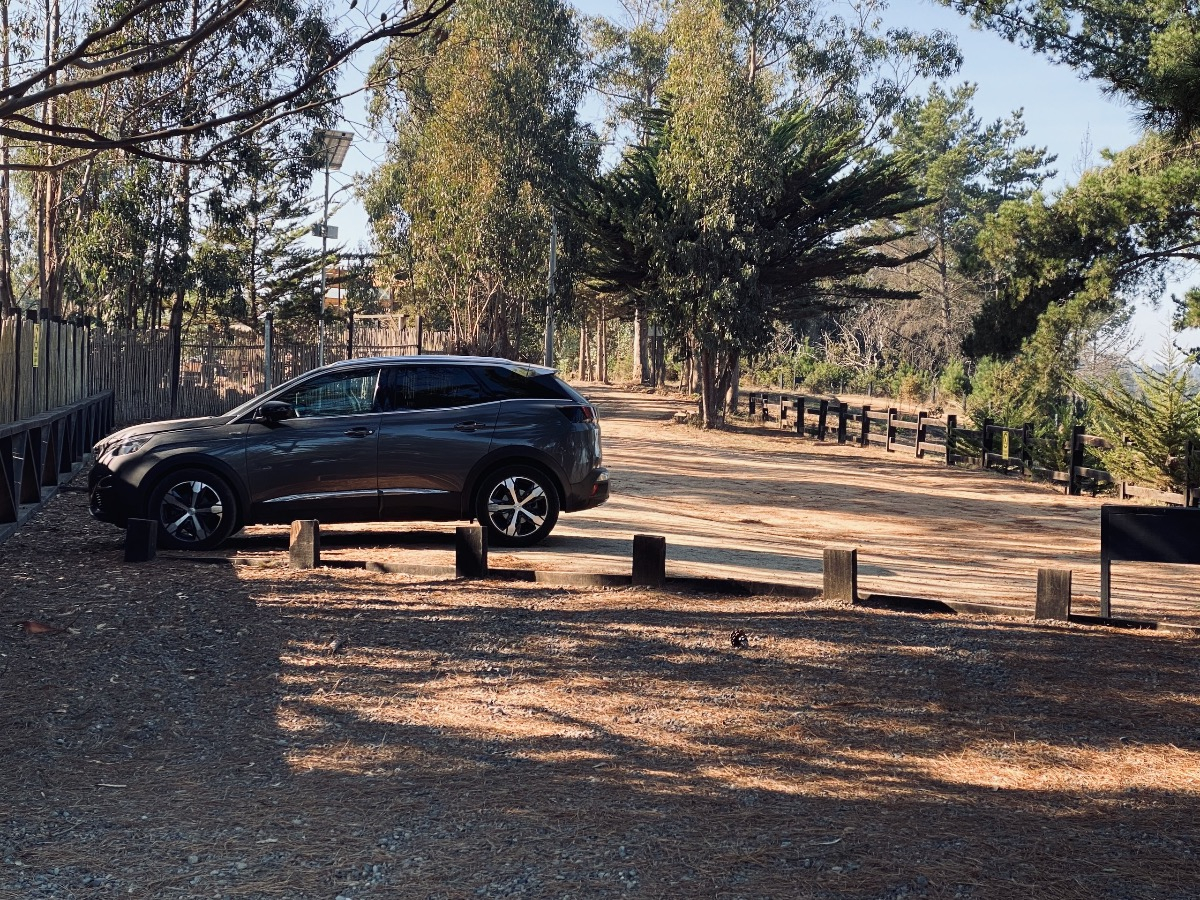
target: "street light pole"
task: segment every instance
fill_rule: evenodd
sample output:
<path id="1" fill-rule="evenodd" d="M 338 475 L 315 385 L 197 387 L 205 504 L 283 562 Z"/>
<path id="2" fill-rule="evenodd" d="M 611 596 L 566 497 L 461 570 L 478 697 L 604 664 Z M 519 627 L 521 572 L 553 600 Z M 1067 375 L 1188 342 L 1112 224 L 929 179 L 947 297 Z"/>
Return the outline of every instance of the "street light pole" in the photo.
<path id="1" fill-rule="evenodd" d="M 318 324 L 318 365 L 325 365 L 326 336 L 325 319 L 327 280 L 326 272 L 327 266 L 328 239 L 330 235 L 330 228 L 328 223 L 330 190 L 330 173 L 332 169 L 340 169 L 344 161 L 353 137 L 353 133 L 344 131 L 324 129 L 318 132 L 324 148 L 324 195 L 321 231 L 322 247 L 320 285 L 320 316 Z"/>
<path id="2" fill-rule="evenodd" d="M 324 195 L 322 225 L 321 233 L 322 239 L 320 275 L 320 309 L 318 325 L 318 366 L 323 366 L 325 361 L 326 326 L 325 324 L 327 249 L 328 241 L 328 220 L 330 173 L 330 154 L 327 152 L 324 179 Z"/>
<path id="3" fill-rule="evenodd" d="M 558 235 L 556 221 L 552 216 L 551 227 L 546 306 L 545 317 L 544 353 L 544 366 L 553 367 L 554 363 L 554 300 L 556 289 L 556 260 Z"/>

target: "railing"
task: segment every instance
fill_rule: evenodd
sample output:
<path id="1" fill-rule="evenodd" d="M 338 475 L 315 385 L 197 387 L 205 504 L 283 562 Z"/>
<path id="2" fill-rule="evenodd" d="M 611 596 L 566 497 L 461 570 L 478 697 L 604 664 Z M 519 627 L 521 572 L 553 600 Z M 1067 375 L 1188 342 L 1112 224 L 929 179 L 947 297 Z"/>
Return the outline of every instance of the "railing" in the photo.
<path id="1" fill-rule="evenodd" d="M 21 421 L 0 426 L 0 540 L 2 540 L 65 481 L 74 474 L 96 442 L 113 428 L 113 393 L 106 392 Z"/>
<path id="2" fill-rule="evenodd" d="M 866 404 L 856 408 L 840 401 L 795 394 L 767 392 L 747 392 L 750 418 L 807 437 L 881 449 L 887 452 L 908 452 L 921 459 L 930 454 L 951 466 L 967 466 L 1062 484 L 1066 494 L 1078 495 L 1087 489 L 1094 496 L 1103 485 L 1116 485 L 1119 498 L 1148 500 L 1178 506 L 1200 505 L 1200 486 L 1189 483 L 1182 493 L 1147 488 L 1116 481 L 1110 473 L 1089 463 L 1089 452 L 1112 446 L 1105 438 L 1084 433 L 1082 426 L 1076 426 L 1063 449 L 1069 464 L 1062 471 L 1036 466 L 1033 461 L 1033 430 L 1031 422 L 1018 427 L 1002 426 L 985 418 L 978 429 L 959 428 L 955 414 L 937 417 L 923 411 L 908 414 L 893 407 L 877 410 Z M 1194 455 L 1190 442 L 1187 451 L 1189 461 Z"/>

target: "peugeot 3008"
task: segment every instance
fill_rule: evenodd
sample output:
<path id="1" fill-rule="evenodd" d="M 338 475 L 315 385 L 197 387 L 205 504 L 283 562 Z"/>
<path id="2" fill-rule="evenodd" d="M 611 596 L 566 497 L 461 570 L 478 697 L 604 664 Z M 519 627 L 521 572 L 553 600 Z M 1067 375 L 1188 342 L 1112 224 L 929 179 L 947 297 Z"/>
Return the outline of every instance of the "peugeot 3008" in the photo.
<path id="1" fill-rule="evenodd" d="M 559 514 L 598 506 L 609 497 L 609 472 L 602 466 L 600 428 L 594 406 L 546 368 L 496 358 L 416 356 L 354 359 L 318 368 L 217 417 L 154 422 L 122 429 L 97 444 L 89 480 L 91 511 L 96 518 L 122 526 L 132 517 L 156 521 L 159 546 L 177 549 L 211 549 L 243 526 L 314 518 L 325 523 L 418 520 L 477 520 L 487 527 L 490 544 L 526 546 L 539 542 L 553 530 Z"/>

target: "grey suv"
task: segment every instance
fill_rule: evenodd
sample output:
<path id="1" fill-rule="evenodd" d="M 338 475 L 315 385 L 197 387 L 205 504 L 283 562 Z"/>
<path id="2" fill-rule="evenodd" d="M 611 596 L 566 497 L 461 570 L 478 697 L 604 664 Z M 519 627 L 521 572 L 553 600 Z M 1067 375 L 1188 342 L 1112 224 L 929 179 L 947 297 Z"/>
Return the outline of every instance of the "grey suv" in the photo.
<path id="1" fill-rule="evenodd" d="M 525 546 L 541 541 L 553 528 L 560 513 L 595 507 L 608 499 L 609 475 L 601 463 L 600 427 L 593 406 L 547 368 L 490 358 L 418 356 L 348 360 L 314 370 L 217 417 L 148 423 L 120 430 L 97 444 L 89 482 L 92 515 L 122 527 L 131 517 L 157 521 L 160 547 L 206 549 L 216 547 L 242 526 L 313 518 L 326 523 L 413 520 L 477 520 L 488 527 L 490 544 Z"/>

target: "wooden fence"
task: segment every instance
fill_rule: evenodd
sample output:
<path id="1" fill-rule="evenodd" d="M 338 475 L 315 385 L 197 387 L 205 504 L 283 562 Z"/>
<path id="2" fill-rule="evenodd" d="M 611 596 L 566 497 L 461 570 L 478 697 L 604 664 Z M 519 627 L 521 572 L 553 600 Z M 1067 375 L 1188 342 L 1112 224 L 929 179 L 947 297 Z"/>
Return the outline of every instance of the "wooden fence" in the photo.
<path id="1" fill-rule="evenodd" d="M 174 373 L 170 331 L 116 331 L 97 329 L 92 336 L 92 389 L 114 391 L 117 425 L 174 417 L 181 418 L 220 414 L 267 390 L 320 365 L 320 343 L 317 333 L 279 334 L 268 317 L 261 334 L 251 332 L 223 334 L 214 331 L 185 334 L 180 344 L 177 378 Z M 445 352 L 447 334 L 424 331 L 419 320 L 414 326 L 400 327 L 395 322 L 363 324 L 350 321 L 332 323 L 325 330 L 324 363 L 374 356 Z"/>
<path id="2" fill-rule="evenodd" d="M 88 395 L 89 381 L 89 347 L 87 330 L 44 315 L 22 312 L 6 315 L 0 312 L 0 424 L 21 421 L 48 411 L 76 403 Z"/>
<path id="3" fill-rule="evenodd" d="M 1082 426 L 1076 426 L 1063 449 L 1067 465 L 1062 471 L 1036 466 L 1033 460 L 1033 430 L 1030 422 L 1016 428 L 999 425 L 985 418 L 978 429 L 959 428 L 955 414 L 937 418 L 924 411 L 905 413 L 896 408 L 876 409 L 869 405 L 854 407 L 839 401 L 793 394 L 757 392 L 747 394 L 750 416 L 764 423 L 775 422 L 779 428 L 804 436 L 896 452 L 905 452 L 922 459 L 929 453 L 949 466 L 967 466 L 1063 484 L 1065 493 L 1077 495 L 1088 489 L 1093 495 L 1104 485 L 1115 485 L 1120 499 L 1149 500 L 1175 506 L 1196 506 L 1200 501 L 1200 486 L 1189 483 L 1183 493 L 1152 489 L 1116 481 L 1109 472 L 1092 465 L 1091 453 L 1112 446 L 1105 438 L 1084 433 Z M 1186 450 L 1189 460 L 1194 457 L 1191 443 Z"/>

